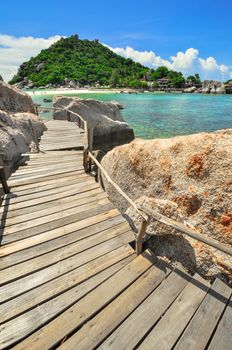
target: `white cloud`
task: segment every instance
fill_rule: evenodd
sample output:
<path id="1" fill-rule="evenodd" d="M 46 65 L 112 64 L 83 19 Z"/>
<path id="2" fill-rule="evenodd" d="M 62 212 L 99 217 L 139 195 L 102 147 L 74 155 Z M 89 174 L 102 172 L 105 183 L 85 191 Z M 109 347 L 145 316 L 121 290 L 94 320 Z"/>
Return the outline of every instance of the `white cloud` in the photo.
<path id="1" fill-rule="evenodd" d="M 13 36 L 5 35 L 0 35 L 0 73 L 5 81 L 10 80 L 17 71 L 19 66 L 24 62 L 28 60 L 33 56 L 38 54 L 42 49 L 45 49 L 62 37 L 58 35 L 47 38 L 22 37 L 17 38 Z"/>
<path id="2" fill-rule="evenodd" d="M 138 51 L 131 47 L 121 48 L 114 48 L 107 46 L 114 52 L 124 57 L 129 58 L 144 65 L 155 69 L 160 66 L 165 66 L 171 69 L 183 72 L 185 76 L 192 74 L 199 73 L 203 79 L 228 80 L 226 79 L 232 78 L 232 67 L 223 64 L 219 64 L 214 57 L 200 58 L 198 49 L 190 48 L 184 52 L 180 51 L 175 55 L 170 57 L 169 60 L 163 58 L 152 51 Z M 7 82 L 17 71 L 19 66 L 24 62 L 28 60 L 33 56 L 37 55 L 42 49 L 46 49 L 52 44 L 61 38 L 61 36 L 57 35 L 47 38 L 21 37 L 17 38 L 13 36 L 5 35 L 0 35 L 0 73 Z"/>
<path id="3" fill-rule="evenodd" d="M 133 59 L 135 61 L 152 68 L 156 68 L 160 66 L 165 66 L 169 68 L 177 71 L 181 71 L 185 76 L 192 74 L 199 73 L 203 80 L 204 79 L 226 80 L 232 77 L 232 67 L 222 64 L 218 64 L 215 58 L 211 57 L 204 59 L 199 56 L 199 51 L 194 48 L 190 48 L 183 52 L 178 52 L 175 56 L 171 56 L 169 60 L 164 59 L 152 51 L 139 51 L 134 49 L 130 47 L 122 48 L 113 48 L 108 46 L 111 50 L 120 55 L 124 57 Z"/>

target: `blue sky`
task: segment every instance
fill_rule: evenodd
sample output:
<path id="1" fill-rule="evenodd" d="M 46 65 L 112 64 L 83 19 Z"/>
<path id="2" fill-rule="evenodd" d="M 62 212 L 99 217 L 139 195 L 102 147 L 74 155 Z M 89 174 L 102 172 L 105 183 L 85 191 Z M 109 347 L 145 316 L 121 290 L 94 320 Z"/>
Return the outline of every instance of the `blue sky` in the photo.
<path id="1" fill-rule="evenodd" d="M 164 64 L 174 69 L 181 70 L 186 75 L 198 70 L 204 78 L 229 78 L 232 73 L 232 28 L 231 24 L 232 0 L 211 1 L 207 0 L 184 1 L 180 0 L 164 1 L 146 0 L 134 1 L 128 0 L 108 1 L 98 0 L 94 1 L 50 0 L 44 1 L 12 0 L 1 2 L 0 43 L 0 70 L 7 78 L 15 72 L 16 66 L 29 58 L 43 48 L 47 47 L 60 36 L 67 36 L 76 33 L 82 38 L 92 39 L 97 38 L 123 56 L 132 58 L 154 68 L 159 65 Z M 26 37 L 33 37 L 26 42 Z"/>

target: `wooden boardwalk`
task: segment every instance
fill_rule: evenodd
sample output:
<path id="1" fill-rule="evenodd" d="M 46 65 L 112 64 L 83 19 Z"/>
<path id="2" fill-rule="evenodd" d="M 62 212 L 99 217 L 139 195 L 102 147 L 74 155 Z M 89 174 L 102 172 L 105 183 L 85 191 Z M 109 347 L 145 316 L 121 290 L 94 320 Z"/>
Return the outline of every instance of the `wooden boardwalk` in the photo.
<path id="1" fill-rule="evenodd" d="M 30 159 L 13 174 L 10 179 L 11 193 L 5 196 L 0 208 L 1 222 L 0 275 L 0 349 L 55 349 L 113 349 L 117 350 L 128 349 L 196 349 L 224 350 L 231 349 L 232 331 L 232 312 L 231 289 L 217 278 L 212 286 L 198 275 L 192 277 L 179 268 L 174 269 L 163 261 L 160 261 L 148 251 L 137 257 L 131 244 L 134 240 L 134 234 L 125 220 L 110 202 L 107 196 L 91 176 L 83 172 L 81 145 L 81 132 L 73 123 L 52 121 L 47 124 L 48 130 L 44 135 L 41 142 L 41 149 L 44 153 L 30 154 Z M 75 134 L 79 135 L 76 143 Z M 69 137 L 70 130 L 73 137 Z"/>

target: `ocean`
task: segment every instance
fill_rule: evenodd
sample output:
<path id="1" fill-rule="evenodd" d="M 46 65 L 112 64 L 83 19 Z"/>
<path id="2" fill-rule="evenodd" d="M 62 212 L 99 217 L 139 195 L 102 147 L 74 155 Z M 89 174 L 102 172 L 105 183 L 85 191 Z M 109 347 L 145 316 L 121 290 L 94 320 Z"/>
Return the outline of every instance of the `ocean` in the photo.
<path id="1" fill-rule="evenodd" d="M 108 101 L 115 100 L 120 102 L 124 107 L 122 113 L 125 120 L 133 127 L 136 137 L 145 139 L 162 138 L 191 134 L 205 131 L 210 132 L 227 128 L 232 128 L 232 95 L 213 95 L 191 94 L 167 94 L 145 93 L 134 94 L 98 93 L 90 93 L 86 94 L 74 94 L 83 98 L 92 98 L 104 101 Z M 43 102 L 43 98 L 53 98 L 49 95 L 39 96 L 32 96 L 34 102 L 39 103 L 45 106 L 51 106 L 52 104 Z M 51 113 L 44 113 L 43 118 L 47 119 L 51 118 Z"/>

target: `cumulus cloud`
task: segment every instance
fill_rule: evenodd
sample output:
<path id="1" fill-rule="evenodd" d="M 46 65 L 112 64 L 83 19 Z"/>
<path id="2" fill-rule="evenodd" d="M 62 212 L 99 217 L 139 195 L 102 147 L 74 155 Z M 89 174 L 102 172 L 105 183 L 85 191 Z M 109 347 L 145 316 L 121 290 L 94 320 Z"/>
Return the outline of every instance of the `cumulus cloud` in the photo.
<path id="1" fill-rule="evenodd" d="M 17 71 L 19 66 L 24 62 L 28 60 L 33 56 L 38 54 L 42 49 L 45 49 L 62 37 L 58 35 L 47 38 L 35 38 L 30 36 L 28 37 L 21 37 L 17 38 L 13 36 L 5 35 L 0 35 L 0 73 L 5 81 L 10 80 Z"/>
<path id="2" fill-rule="evenodd" d="M 120 55 L 124 57 L 133 59 L 133 60 L 151 68 L 157 69 L 160 66 L 166 66 L 167 68 L 182 72 L 186 76 L 197 73 L 201 75 L 202 79 L 207 79 L 224 80 L 232 78 L 232 67 L 222 64 L 218 64 L 214 57 L 202 58 L 199 55 L 199 51 L 194 48 L 188 48 L 185 52 L 179 51 L 175 56 L 171 56 L 169 60 L 164 59 L 152 51 L 139 51 L 134 49 L 130 47 L 122 48 L 113 48 L 108 46 L 111 50 Z"/>
<path id="3" fill-rule="evenodd" d="M 138 51 L 131 47 L 121 48 L 114 48 L 107 46 L 114 52 L 124 57 L 129 58 L 144 65 L 155 69 L 160 66 L 165 66 L 171 69 L 183 72 L 185 76 L 192 74 L 199 73 L 203 79 L 208 79 L 223 80 L 232 79 L 232 67 L 223 64 L 219 64 L 214 57 L 210 57 L 204 58 L 200 57 L 199 51 L 194 48 L 189 48 L 184 52 L 180 51 L 168 59 L 165 59 L 158 55 L 153 51 Z M 17 37 L 0 34 L 0 73 L 6 81 L 10 80 L 17 71 L 19 66 L 24 62 L 28 60 L 33 56 L 37 55 L 42 49 L 46 49 L 52 44 L 61 38 L 61 36 L 57 35 L 46 38 L 36 38 L 31 36 L 27 37 Z"/>

